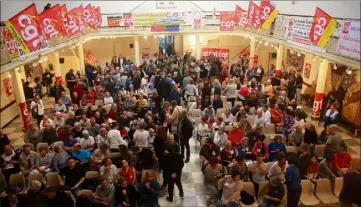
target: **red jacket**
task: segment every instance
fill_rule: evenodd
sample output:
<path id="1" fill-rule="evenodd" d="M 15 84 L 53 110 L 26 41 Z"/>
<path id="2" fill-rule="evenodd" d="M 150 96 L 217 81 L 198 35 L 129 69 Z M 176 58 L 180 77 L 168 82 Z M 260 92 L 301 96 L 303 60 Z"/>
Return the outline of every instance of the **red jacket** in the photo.
<path id="1" fill-rule="evenodd" d="M 234 131 L 230 131 L 228 134 L 228 140 L 231 141 L 232 145 L 235 145 L 240 143 L 240 141 L 244 136 L 244 131 L 240 129 L 238 129 Z"/>
<path id="2" fill-rule="evenodd" d="M 249 94 L 249 92 L 248 87 L 244 86 L 242 86 L 239 91 L 239 94 L 243 96 L 244 98 L 248 98 Z"/>
<path id="3" fill-rule="evenodd" d="M 80 100 L 82 100 L 82 98 L 84 94 L 84 89 L 82 85 L 78 84 L 76 85 L 75 85 L 73 90 L 78 94 Z M 73 94 L 70 95 L 73 96 Z"/>

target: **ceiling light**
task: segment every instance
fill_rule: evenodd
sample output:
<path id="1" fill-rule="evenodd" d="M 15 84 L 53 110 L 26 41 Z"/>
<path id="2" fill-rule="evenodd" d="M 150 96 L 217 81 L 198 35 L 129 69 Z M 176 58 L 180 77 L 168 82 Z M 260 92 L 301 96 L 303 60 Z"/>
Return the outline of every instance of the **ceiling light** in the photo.
<path id="1" fill-rule="evenodd" d="M 260 40 L 259 39 L 259 43 L 262 43 L 264 41 Z"/>
<path id="2" fill-rule="evenodd" d="M 300 57 L 301 55 L 301 53 L 298 53 L 297 56 Z"/>
<path id="3" fill-rule="evenodd" d="M 40 58 L 38 62 L 41 64 L 42 62 L 42 60 Z"/>
<path id="4" fill-rule="evenodd" d="M 290 53 L 293 54 L 293 51 L 291 49 Z"/>
<path id="5" fill-rule="evenodd" d="M 274 45 L 272 44 L 269 46 L 274 47 Z"/>
<path id="6" fill-rule="evenodd" d="M 270 44 L 267 42 L 265 42 L 264 45 L 267 46 Z"/>
<path id="7" fill-rule="evenodd" d="M 277 46 L 274 47 L 277 51 L 278 47 Z"/>
<path id="8" fill-rule="evenodd" d="M 147 39 L 147 36 L 145 34 L 144 39 Z"/>
<path id="9" fill-rule="evenodd" d="M 9 73 L 7 73 L 7 76 L 10 78 L 13 76 Z"/>
<path id="10" fill-rule="evenodd" d="M 348 68 L 345 72 L 349 75 L 353 74 L 352 73 L 352 70 Z"/>

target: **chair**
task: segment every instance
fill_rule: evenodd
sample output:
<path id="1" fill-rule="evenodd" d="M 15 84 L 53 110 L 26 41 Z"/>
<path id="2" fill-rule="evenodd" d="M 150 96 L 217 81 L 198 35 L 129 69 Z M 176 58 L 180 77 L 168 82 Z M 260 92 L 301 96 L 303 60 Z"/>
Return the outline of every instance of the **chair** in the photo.
<path id="1" fill-rule="evenodd" d="M 201 109 L 193 109 L 190 111 L 190 115 L 193 117 L 197 117 L 202 116 L 202 112 Z"/>
<path id="2" fill-rule="evenodd" d="M 188 102 L 187 105 L 187 109 L 189 109 L 194 102 Z"/>
<path id="3" fill-rule="evenodd" d="M 221 96 L 221 99 L 223 103 L 227 102 L 227 97 L 225 96 Z"/>
<path id="4" fill-rule="evenodd" d="M 331 183 L 329 179 L 318 179 L 316 182 L 315 194 L 318 199 L 324 204 L 328 205 L 329 204 L 333 204 L 338 203 L 339 200 L 338 199 L 335 195 L 333 195 L 331 187 Z"/>
<path id="5" fill-rule="evenodd" d="M 251 182 L 243 182 L 243 186 L 242 191 L 244 191 L 248 193 L 249 195 L 253 196 L 255 201 L 254 203 L 250 205 L 246 205 L 241 202 L 241 206 L 255 206 L 253 205 L 257 204 L 257 199 L 255 197 L 255 191 L 254 184 Z"/>
<path id="6" fill-rule="evenodd" d="M 287 154 L 292 152 L 293 153 L 298 154 L 298 149 L 294 146 L 286 146 L 286 152 Z"/>
<path id="7" fill-rule="evenodd" d="M 64 120 L 67 120 L 69 116 L 69 114 L 63 114 L 62 116 Z"/>
<path id="8" fill-rule="evenodd" d="M 95 178 L 99 179 L 100 177 L 100 173 L 97 171 L 87 171 L 85 175 L 85 179 L 90 178 Z"/>
<path id="9" fill-rule="evenodd" d="M 314 156 L 315 154 L 316 158 L 320 160 L 321 158 L 322 160 L 324 156 L 325 146 L 324 144 L 320 145 L 315 145 Z"/>
<path id="10" fill-rule="evenodd" d="M 147 171 L 150 171 L 154 180 L 157 180 L 158 175 L 157 177 L 157 172 L 153 170 L 144 170 L 142 171 L 141 182 L 144 182 L 145 180 L 145 176 Z"/>
<path id="11" fill-rule="evenodd" d="M 269 181 L 261 181 L 259 184 L 258 199 L 261 200 L 262 200 L 268 190 Z"/>
<path id="12" fill-rule="evenodd" d="M 25 192 L 27 192 L 31 185 L 32 181 L 36 180 L 40 182 L 41 183 L 43 183 L 43 175 L 40 173 L 30 173 L 28 179 L 28 184 L 27 188 Z"/>
<path id="13" fill-rule="evenodd" d="M 235 103 L 235 106 L 239 105 L 239 104 L 243 106 L 243 103 L 240 101 L 235 101 L 234 105 Z"/>
<path id="14" fill-rule="evenodd" d="M 357 170 L 356 169 L 360 166 L 360 157 L 352 157 L 352 165 L 350 170 L 353 172 Z"/>
<path id="15" fill-rule="evenodd" d="M 78 193 L 78 197 L 83 196 L 85 196 L 89 198 L 92 198 L 93 194 L 94 193 L 90 190 L 80 190 Z"/>
<path id="16" fill-rule="evenodd" d="M 247 121 L 251 124 L 249 125 L 253 126 L 255 121 L 255 116 L 253 115 L 247 115 Z"/>
<path id="17" fill-rule="evenodd" d="M 133 112 L 128 111 L 127 113 L 127 117 L 132 118 L 133 118 Z"/>
<path id="18" fill-rule="evenodd" d="M 112 153 L 111 154 L 111 158 L 120 158 L 121 156 L 122 155 L 118 152 L 114 152 Z"/>
<path id="19" fill-rule="evenodd" d="M 264 129 L 264 133 L 268 135 L 269 133 L 269 135 L 273 135 L 277 134 L 275 132 L 275 125 L 272 123 L 266 123 Z"/>
<path id="20" fill-rule="evenodd" d="M 227 132 L 231 131 L 233 126 L 227 125 L 229 126 L 225 126 L 224 129 L 224 131 Z"/>
<path id="21" fill-rule="evenodd" d="M 26 189 L 26 184 L 24 175 L 20 172 L 21 173 L 11 174 L 9 181 L 9 186 L 18 186 L 22 188 L 22 191 L 18 193 L 21 193 L 25 191 Z"/>
<path id="22" fill-rule="evenodd" d="M 105 109 L 108 114 L 112 105 L 110 104 L 106 104 L 108 105 L 104 105 L 103 108 Z"/>
<path id="23" fill-rule="evenodd" d="M 230 102 L 225 102 L 223 106 L 225 109 L 232 109 L 232 103 Z"/>
<path id="24" fill-rule="evenodd" d="M 301 195 L 300 200 L 303 205 L 309 206 L 313 206 L 318 205 L 320 201 L 314 196 L 313 191 L 312 184 L 310 180 L 301 180 L 302 191 Z"/>
<path id="25" fill-rule="evenodd" d="M 221 117 L 221 115 L 225 112 L 225 108 L 219 108 L 218 110 L 217 108 L 216 117 Z"/>
<path id="26" fill-rule="evenodd" d="M 335 179 L 335 184 L 333 193 L 338 197 L 339 197 L 341 191 L 343 186 L 343 177 L 338 177 L 336 178 Z"/>
<path id="27" fill-rule="evenodd" d="M 102 100 L 95 100 L 95 104 L 93 104 L 97 106 L 100 105 L 104 105 L 104 101 Z"/>
<path id="28" fill-rule="evenodd" d="M 46 187 L 48 187 L 59 186 L 60 184 L 57 178 L 58 172 L 50 172 L 46 174 Z"/>

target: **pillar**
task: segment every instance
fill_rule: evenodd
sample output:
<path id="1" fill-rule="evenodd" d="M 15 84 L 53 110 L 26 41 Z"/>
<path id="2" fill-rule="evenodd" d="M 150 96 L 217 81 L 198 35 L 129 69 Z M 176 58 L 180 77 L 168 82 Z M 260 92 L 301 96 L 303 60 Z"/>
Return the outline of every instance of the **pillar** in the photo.
<path id="1" fill-rule="evenodd" d="M 139 66 L 140 64 L 140 57 L 139 44 L 139 40 L 138 36 L 134 36 L 134 44 L 135 58 L 135 62 L 136 66 Z"/>
<path id="2" fill-rule="evenodd" d="M 283 45 L 279 45 L 277 49 L 277 53 L 276 66 L 276 72 L 280 73 L 282 71 L 282 67 L 283 55 L 284 47 Z"/>
<path id="3" fill-rule="evenodd" d="M 59 54 L 60 53 L 56 52 L 52 54 L 53 63 L 55 76 L 55 81 L 59 81 L 61 85 L 62 83 L 62 79 L 61 68 L 59 60 Z"/>
<path id="4" fill-rule="evenodd" d="M 196 58 L 198 61 L 201 57 L 201 45 L 200 38 L 200 34 L 196 34 Z"/>
<path id="5" fill-rule="evenodd" d="M 314 101 L 312 113 L 312 119 L 317 121 L 320 117 L 320 113 L 322 108 L 323 103 L 325 94 L 324 94 L 326 82 L 327 72 L 328 72 L 329 60 L 325 59 L 322 59 L 320 63 L 319 70 L 318 74 L 316 87 L 316 91 L 314 95 Z"/>
<path id="6" fill-rule="evenodd" d="M 25 67 L 21 66 L 11 71 L 11 76 L 13 91 L 15 96 L 16 102 L 19 107 L 19 112 L 23 122 L 23 126 L 25 131 L 27 131 L 30 125 L 29 111 L 28 110 L 24 93 L 23 84 L 22 86 L 20 70 L 24 70 L 24 68 Z"/>
<path id="7" fill-rule="evenodd" d="M 256 47 L 255 49 L 256 42 L 255 37 L 252 37 L 250 43 L 250 52 L 249 63 L 249 67 L 252 68 L 254 67 L 254 59 L 255 53 Z"/>
<path id="8" fill-rule="evenodd" d="M 83 75 L 85 74 L 85 62 L 83 49 L 83 45 L 81 42 L 77 44 L 77 54 L 79 61 L 80 70 L 80 74 Z"/>

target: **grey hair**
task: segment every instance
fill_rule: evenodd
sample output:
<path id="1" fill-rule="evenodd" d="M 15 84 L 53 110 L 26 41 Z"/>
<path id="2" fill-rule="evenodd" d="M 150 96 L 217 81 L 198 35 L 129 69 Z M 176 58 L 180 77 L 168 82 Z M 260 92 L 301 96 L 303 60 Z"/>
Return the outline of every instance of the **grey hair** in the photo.
<path id="1" fill-rule="evenodd" d="M 87 130 L 83 130 L 82 135 L 89 135 L 89 131 Z"/>

